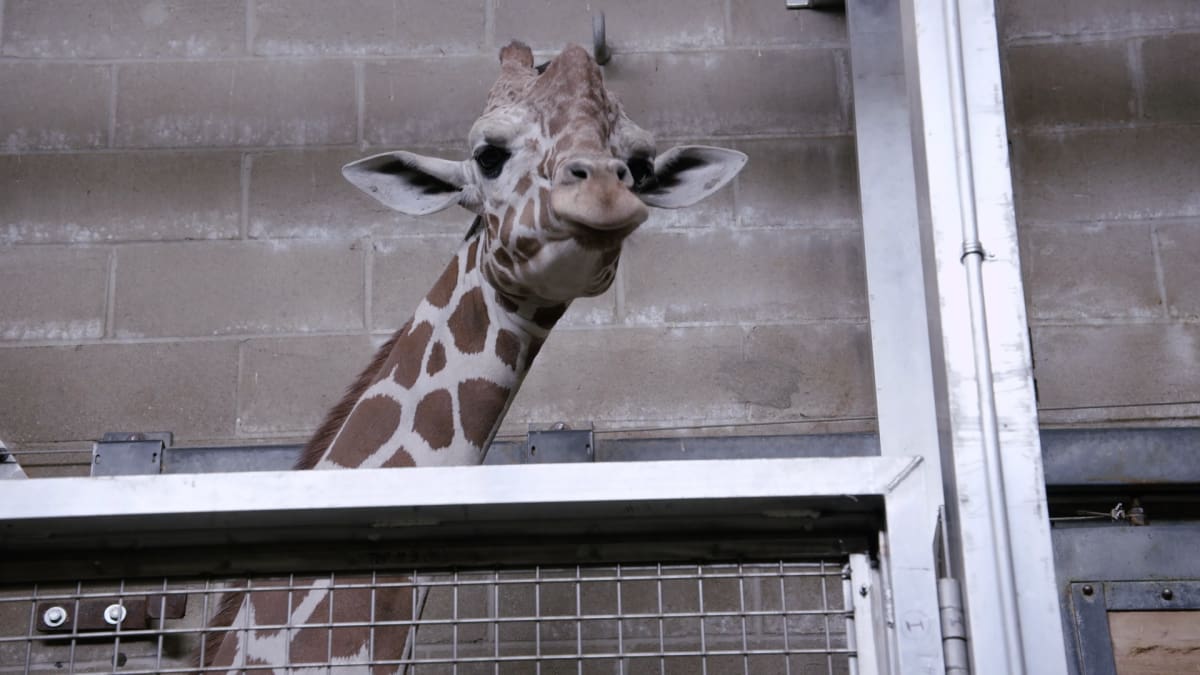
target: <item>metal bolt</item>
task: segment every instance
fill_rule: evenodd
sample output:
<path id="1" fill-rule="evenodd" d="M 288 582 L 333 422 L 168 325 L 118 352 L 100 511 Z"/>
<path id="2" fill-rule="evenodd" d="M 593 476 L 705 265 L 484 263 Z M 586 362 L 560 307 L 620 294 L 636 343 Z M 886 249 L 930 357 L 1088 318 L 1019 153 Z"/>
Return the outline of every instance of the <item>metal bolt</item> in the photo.
<path id="1" fill-rule="evenodd" d="M 1091 596 L 1094 592 L 1094 588 L 1090 585 L 1085 585 L 1081 588 L 1083 595 L 1087 596 Z"/>
<path id="2" fill-rule="evenodd" d="M 866 585 L 862 585 L 859 590 L 859 594 L 863 597 L 867 597 L 868 593 L 868 589 Z"/>
<path id="3" fill-rule="evenodd" d="M 53 628 L 59 627 L 65 624 L 68 616 L 66 609 L 60 606 L 54 606 L 47 609 L 43 615 L 43 623 L 47 626 Z"/>
<path id="4" fill-rule="evenodd" d="M 127 616 L 127 609 L 118 604 L 108 605 L 104 612 L 104 619 L 108 624 L 116 626 L 120 624 Z"/>
<path id="5" fill-rule="evenodd" d="M 1173 592 L 1170 588 L 1166 588 L 1161 590 L 1161 596 L 1164 600 L 1168 600 L 1168 601 L 1173 599 Z"/>

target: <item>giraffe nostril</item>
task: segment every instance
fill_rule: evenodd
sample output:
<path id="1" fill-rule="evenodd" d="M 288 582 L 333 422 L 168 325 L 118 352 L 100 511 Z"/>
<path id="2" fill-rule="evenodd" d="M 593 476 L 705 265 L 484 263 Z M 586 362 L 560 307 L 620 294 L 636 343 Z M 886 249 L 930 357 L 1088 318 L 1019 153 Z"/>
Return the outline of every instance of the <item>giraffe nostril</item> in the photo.
<path id="1" fill-rule="evenodd" d="M 617 168 L 616 174 L 619 181 L 623 181 L 625 180 L 627 173 L 626 169 L 623 165 Z"/>

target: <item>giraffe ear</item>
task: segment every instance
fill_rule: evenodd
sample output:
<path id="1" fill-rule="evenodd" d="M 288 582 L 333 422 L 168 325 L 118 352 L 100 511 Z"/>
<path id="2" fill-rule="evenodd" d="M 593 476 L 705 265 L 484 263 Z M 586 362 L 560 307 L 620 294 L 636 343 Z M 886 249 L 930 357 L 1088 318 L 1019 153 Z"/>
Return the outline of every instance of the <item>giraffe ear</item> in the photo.
<path id="1" fill-rule="evenodd" d="M 654 162 L 654 177 L 639 194 L 643 202 L 651 206 L 670 209 L 690 206 L 702 200 L 718 190 L 731 180 L 747 162 L 747 155 L 737 151 L 707 146 L 676 146 L 659 155 Z"/>
<path id="2" fill-rule="evenodd" d="M 400 151 L 376 155 L 347 164 L 342 170 L 344 177 L 356 186 L 390 208 L 411 215 L 425 215 L 442 210 L 460 202 L 463 196 L 463 189 L 468 182 L 462 163 Z"/>

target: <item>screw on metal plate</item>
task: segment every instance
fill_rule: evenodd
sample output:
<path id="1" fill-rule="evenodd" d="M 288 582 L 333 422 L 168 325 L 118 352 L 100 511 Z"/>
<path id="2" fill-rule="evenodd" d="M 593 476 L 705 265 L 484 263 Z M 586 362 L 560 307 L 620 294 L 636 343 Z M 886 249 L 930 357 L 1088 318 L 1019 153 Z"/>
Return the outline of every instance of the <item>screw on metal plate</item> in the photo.
<path id="1" fill-rule="evenodd" d="M 60 606 L 54 606 L 45 610 L 43 614 L 43 621 L 46 626 L 53 628 L 60 627 L 66 623 L 68 616 L 66 609 Z"/>
<path id="2" fill-rule="evenodd" d="M 1094 588 L 1090 584 L 1086 584 L 1081 588 L 1081 592 L 1086 596 L 1092 596 L 1094 593 Z"/>
<path id="3" fill-rule="evenodd" d="M 1168 588 L 1164 588 L 1161 592 L 1162 599 L 1169 601 L 1173 599 L 1174 594 L 1172 589 Z"/>
<path id="4" fill-rule="evenodd" d="M 106 623 L 116 626 L 124 621 L 128 613 L 124 606 L 117 604 L 112 604 L 107 607 L 104 612 L 103 617 Z"/>

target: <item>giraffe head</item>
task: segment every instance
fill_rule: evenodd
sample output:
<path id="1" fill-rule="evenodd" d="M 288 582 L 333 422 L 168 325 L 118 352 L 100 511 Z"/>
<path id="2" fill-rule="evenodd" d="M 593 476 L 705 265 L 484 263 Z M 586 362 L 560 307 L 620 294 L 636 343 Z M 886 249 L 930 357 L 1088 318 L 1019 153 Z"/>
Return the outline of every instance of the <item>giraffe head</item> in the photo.
<path id="1" fill-rule="evenodd" d="M 408 214 L 425 215 L 458 204 L 478 214 L 482 273 L 503 297 L 517 302 L 550 305 L 602 293 L 612 283 L 623 240 L 648 218 L 648 207 L 675 208 L 690 206 L 723 187 L 744 166 L 746 155 L 732 150 L 702 146 L 677 146 L 658 155 L 651 135 L 630 120 L 613 94 L 605 88 L 600 68 L 583 48 L 572 44 L 546 65 L 535 69 L 531 50 L 515 41 L 500 51 L 501 73 L 490 92 L 486 109 L 469 132 L 471 158 L 459 162 L 402 152 L 383 153 L 347 165 L 342 171 L 347 179 L 389 207 Z"/>

